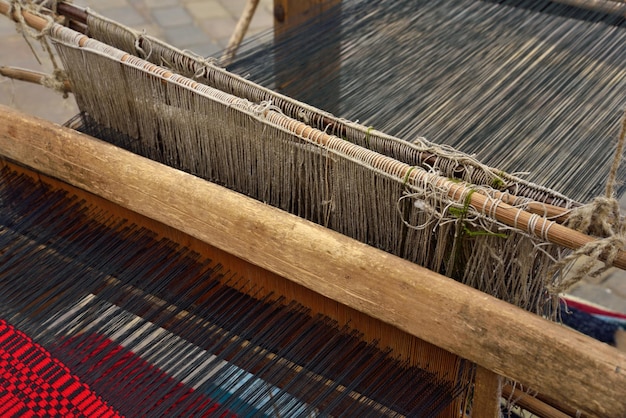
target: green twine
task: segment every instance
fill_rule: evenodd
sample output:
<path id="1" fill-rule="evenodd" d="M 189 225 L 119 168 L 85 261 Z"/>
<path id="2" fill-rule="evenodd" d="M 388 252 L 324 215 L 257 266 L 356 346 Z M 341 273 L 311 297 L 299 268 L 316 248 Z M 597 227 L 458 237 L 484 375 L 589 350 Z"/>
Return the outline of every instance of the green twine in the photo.
<path id="1" fill-rule="evenodd" d="M 369 139 L 371 134 L 371 132 L 374 128 L 373 126 L 369 126 L 367 130 L 365 138 L 366 148 L 370 149 L 370 143 Z"/>
<path id="2" fill-rule="evenodd" d="M 459 219 L 462 223 L 462 233 L 457 237 L 460 238 L 467 237 L 471 238 L 481 236 L 492 236 L 502 238 L 507 238 L 507 235 L 504 233 L 498 233 L 490 231 L 484 230 L 470 230 L 464 221 L 469 211 L 471 200 L 472 194 L 478 190 L 472 188 L 468 193 L 464 200 L 463 206 L 462 208 L 450 207 L 448 212 L 453 216 Z"/>
<path id="3" fill-rule="evenodd" d="M 500 189 L 504 187 L 505 185 L 505 183 L 503 179 L 502 178 L 504 173 L 503 172 L 499 172 L 497 176 L 492 181 L 492 188 L 496 189 Z"/>
<path id="4" fill-rule="evenodd" d="M 410 167 L 406 174 L 404 178 L 403 186 L 406 186 L 408 182 L 411 172 L 417 167 L 413 166 L 411 167 Z"/>

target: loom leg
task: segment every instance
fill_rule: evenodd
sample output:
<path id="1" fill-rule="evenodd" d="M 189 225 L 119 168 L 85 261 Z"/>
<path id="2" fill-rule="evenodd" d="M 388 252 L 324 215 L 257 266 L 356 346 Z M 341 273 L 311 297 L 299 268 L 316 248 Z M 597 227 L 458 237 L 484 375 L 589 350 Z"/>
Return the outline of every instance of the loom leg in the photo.
<path id="1" fill-rule="evenodd" d="M 475 379 L 474 394 L 472 405 L 472 417 L 498 418 L 500 415 L 500 406 L 501 392 L 500 377 L 495 373 L 482 367 L 477 366 Z"/>

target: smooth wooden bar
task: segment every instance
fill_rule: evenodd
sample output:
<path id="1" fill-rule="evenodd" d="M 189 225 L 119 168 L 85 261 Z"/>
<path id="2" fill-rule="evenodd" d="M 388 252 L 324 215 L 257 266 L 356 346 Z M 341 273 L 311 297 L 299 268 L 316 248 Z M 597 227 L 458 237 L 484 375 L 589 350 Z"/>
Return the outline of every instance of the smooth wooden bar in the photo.
<path id="1" fill-rule="evenodd" d="M 406 261 L 224 188 L 49 122 L 34 118 L 7 107 L 0 107 L 0 155 L 12 161 L 67 182 L 129 209 L 168 225 L 240 258 L 360 311 L 478 364 L 491 371 L 518 381 L 558 401 L 592 415 L 607 416 L 626 416 L 626 355 L 615 349 Z"/>
<path id="2" fill-rule="evenodd" d="M 566 413 L 552 406 L 538 398 L 531 395 L 519 394 L 509 385 L 504 385 L 502 389 L 502 396 L 506 399 L 512 397 L 515 401 L 515 405 L 516 405 L 537 416 L 543 418 L 566 418 L 570 417 L 585 418 L 588 417 L 578 411 L 573 411 L 565 407 Z"/>

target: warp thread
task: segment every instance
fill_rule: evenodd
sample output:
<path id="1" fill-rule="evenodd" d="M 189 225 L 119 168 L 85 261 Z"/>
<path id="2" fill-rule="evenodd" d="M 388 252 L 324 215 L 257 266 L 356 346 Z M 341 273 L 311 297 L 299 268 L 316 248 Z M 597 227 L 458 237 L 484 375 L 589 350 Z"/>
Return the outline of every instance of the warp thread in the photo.
<path id="1" fill-rule="evenodd" d="M 68 98 L 68 93 L 65 87 L 65 82 L 69 79 L 67 74 L 58 64 L 52 50 L 47 38 L 53 26 L 57 21 L 51 16 L 43 13 L 43 9 L 46 8 L 56 14 L 58 0 L 51 1 L 35 0 L 11 0 L 9 12 L 9 16 L 13 16 L 16 20 L 16 31 L 23 37 L 38 63 L 42 66 L 42 62 L 28 38 L 34 39 L 40 42 L 43 48 L 46 52 L 53 67 L 53 72 L 42 79 L 41 84 L 44 86 L 62 93 L 63 98 Z M 24 18 L 23 11 L 27 11 L 36 15 L 47 21 L 46 26 L 39 32 L 29 27 Z"/>
<path id="2" fill-rule="evenodd" d="M 617 181 L 617 173 L 622 157 L 626 133 L 626 109 L 622 120 L 620 132 L 613 162 L 607 181 L 605 196 L 596 197 L 590 204 L 571 210 L 566 226 L 589 235 L 601 238 L 587 244 L 557 262 L 548 272 L 548 277 L 554 277 L 553 282 L 546 287 L 553 294 L 558 295 L 574 285 L 587 276 L 593 278 L 603 273 L 611 267 L 619 251 L 626 247 L 626 224 L 620 212 L 619 203 L 615 197 L 614 192 Z M 573 264 L 582 260 L 583 256 L 587 257 L 575 272 L 568 275 L 563 273 Z M 604 265 L 598 267 L 597 260 L 604 258 Z"/>

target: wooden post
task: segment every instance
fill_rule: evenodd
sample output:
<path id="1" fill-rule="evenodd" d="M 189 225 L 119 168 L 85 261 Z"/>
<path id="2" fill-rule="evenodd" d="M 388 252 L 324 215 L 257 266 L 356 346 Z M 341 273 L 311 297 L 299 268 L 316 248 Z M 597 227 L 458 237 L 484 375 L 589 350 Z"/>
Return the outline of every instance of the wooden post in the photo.
<path id="1" fill-rule="evenodd" d="M 474 389 L 474 395 L 472 401 L 472 412 L 471 416 L 474 418 L 498 418 L 500 415 L 501 389 L 500 381 L 501 377 L 491 371 L 480 366 L 477 366 L 476 371 Z"/>
<path id="2" fill-rule="evenodd" d="M 340 104 L 339 99 L 340 85 L 338 77 L 341 64 L 339 29 L 340 22 L 341 0 L 274 0 L 274 42 L 278 44 L 287 40 L 293 35 L 293 31 L 300 27 L 305 23 L 317 18 L 325 12 L 332 11 L 332 16 L 325 15 L 326 19 L 332 17 L 330 24 L 335 25 L 334 30 L 329 30 L 328 26 L 320 27 L 320 33 L 316 33 L 312 27 L 308 34 L 307 45 L 313 45 L 320 42 L 319 37 L 334 37 L 334 41 L 325 47 L 323 51 L 318 50 L 309 54 L 300 54 L 296 63 L 294 57 L 279 51 L 275 54 L 275 66 L 276 90 L 286 95 L 320 108 L 340 117 Z M 299 89 L 298 82 L 300 75 L 303 71 L 316 73 L 320 81 L 318 85 L 309 87 L 311 91 L 315 91 L 318 97 L 324 97 L 323 101 L 312 99 L 297 93 Z"/>

